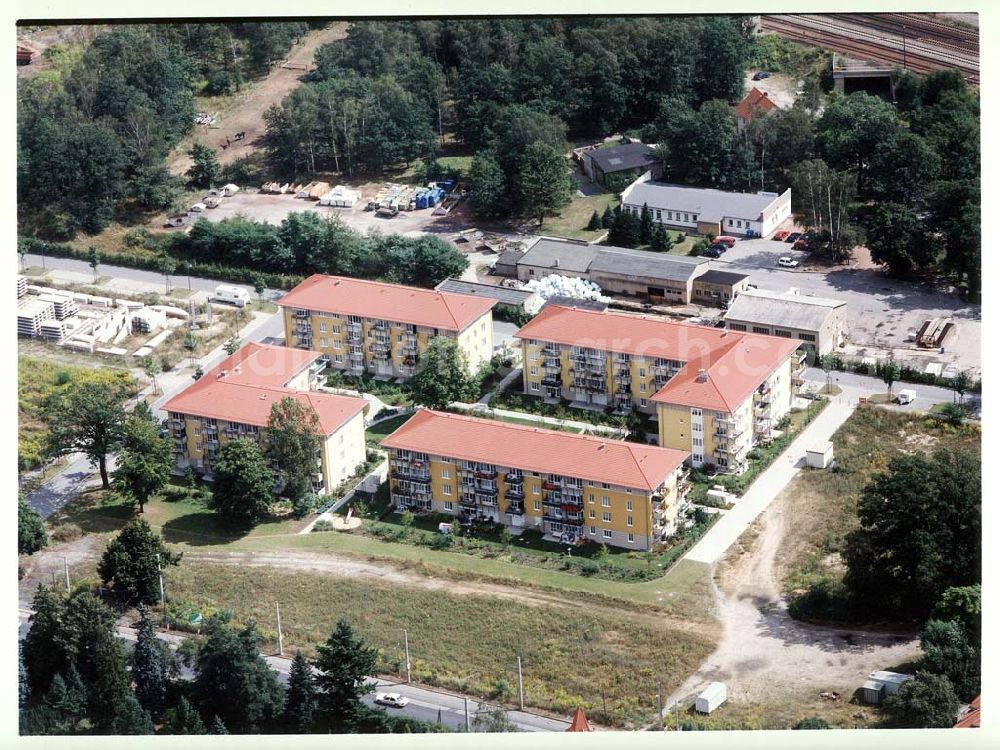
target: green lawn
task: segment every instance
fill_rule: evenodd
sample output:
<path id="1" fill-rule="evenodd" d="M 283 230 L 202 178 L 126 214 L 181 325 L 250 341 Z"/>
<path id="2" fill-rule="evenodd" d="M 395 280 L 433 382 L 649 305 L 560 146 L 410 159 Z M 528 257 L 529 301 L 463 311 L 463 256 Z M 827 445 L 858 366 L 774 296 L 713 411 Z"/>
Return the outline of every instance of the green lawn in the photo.
<path id="1" fill-rule="evenodd" d="M 46 275 L 49 273 L 48 269 L 37 266 L 29 266 L 22 274 L 29 277 L 41 277 Z"/>
<path id="2" fill-rule="evenodd" d="M 586 227 L 595 209 L 601 216 L 607 207 L 616 208 L 619 202 L 615 194 L 603 193 L 595 196 L 582 197 L 575 194 L 569 206 L 563 209 L 559 215 L 552 217 L 547 217 L 538 232 L 544 235 L 591 241 L 596 239 L 608 230 L 602 229 L 595 231 L 587 231 Z"/>
<path id="3" fill-rule="evenodd" d="M 404 424 L 413 414 L 402 414 L 389 419 L 369 427 L 366 431 L 366 440 L 370 442 L 373 441 L 380 441 Z"/>

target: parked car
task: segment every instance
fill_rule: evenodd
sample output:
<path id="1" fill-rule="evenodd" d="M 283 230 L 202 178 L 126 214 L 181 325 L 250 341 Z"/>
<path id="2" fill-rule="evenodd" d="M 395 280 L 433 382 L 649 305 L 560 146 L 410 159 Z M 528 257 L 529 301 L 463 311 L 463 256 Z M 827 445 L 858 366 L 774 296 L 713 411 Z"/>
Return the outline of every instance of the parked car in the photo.
<path id="1" fill-rule="evenodd" d="M 772 239 L 776 241 L 784 241 L 790 233 L 789 230 L 780 230 L 773 235 Z"/>
<path id="2" fill-rule="evenodd" d="M 398 693 L 377 693 L 375 697 L 375 703 L 389 707 L 402 708 L 409 704 L 408 698 Z"/>
<path id="3" fill-rule="evenodd" d="M 737 242 L 737 238 L 735 237 L 725 235 L 721 235 L 713 238 L 713 244 L 723 244 L 730 248 L 734 246 Z"/>
<path id="4" fill-rule="evenodd" d="M 725 253 L 730 247 L 722 243 L 714 243 L 707 249 L 716 249 L 721 253 Z"/>
<path id="5" fill-rule="evenodd" d="M 784 267 L 790 268 L 794 268 L 798 266 L 799 262 L 787 256 L 783 256 L 778 259 L 778 265 Z"/>
<path id="6" fill-rule="evenodd" d="M 759 71 L 753 75 L 753 80 L 758 81 L 763 80 L 770 77 L 770 73 L 765 71 Z"/>
<path id="7" fill-rule="evenodd" d="M 793 243 L 801 237 L 801 233 L 797 232 L 792 232 L 785 237 L 785 242 Z"/>
<path id="8" fill-rule="evenodd" d="M 803 251 L 808 249 L 808 242 L 805 238 L 800 238 L 793 243 L 793 249 L 796 250 L 803 250 Z"/>
<path id="9" fill-rule="evenodd" d="M 716 258 L 721 257 L 722 253 L 718 248 L 711 246 L 708 249 L 707 247 L 703 253 L 703 257 Z"/>
<path id="10" fill-rule="evenodd" d="M 384 218 L 391 218 L 395 217 L 399 213 L 398 208 L 390 206 L 381 206 L 375 210 L 376 216 Z"/>

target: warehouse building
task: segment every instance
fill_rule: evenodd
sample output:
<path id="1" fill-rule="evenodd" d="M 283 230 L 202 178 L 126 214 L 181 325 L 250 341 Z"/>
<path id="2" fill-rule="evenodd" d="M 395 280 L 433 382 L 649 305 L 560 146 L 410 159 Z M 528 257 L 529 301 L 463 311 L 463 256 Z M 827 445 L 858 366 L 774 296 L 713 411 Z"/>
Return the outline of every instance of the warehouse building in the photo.
<path id="1" fill-rule="evenodd" d="M 712 466 L 736 473 L 745 470 L 747 455 L 756 443 L 772 439 L 774 426 L 790 411 L 795 384 L 803 366 L 796 341 L 669 321 L 659 317 L 549 305 L 514 335 L 522 342 L 523 392 L 553 402 L 564 400 L 579 408 L 610 410 L 618 414 L 640 413 L 657 417 L 659 445 L 689 452 L 693 467 Z"/>
<path id="2" fill-rule="evenodd" d="M 273 406 L 289 396 L 318 415 L 322 443 L 313 478 L 313 489 L 317 492 L 329 491 L 350 477 L 366 459 L 364 412 L 367 407 L 366 399 L 316 392 L 312 390 L 318 383 L 319 374 L 325 365 L 320 352 L 249 343 L 165 403 L 178 469 L 194 467 L 210 476 L 221 449 L 229 441 L 242 438 L 256 441 L 265 451 L 267 426 Z M 275 488 L 280 490 L 280 475 L 276 469 Z"/>
<path id="3" fill-rule="evenodd" d="M 523 282 L 544 277 L 553 273 L 587 280 L 596 284 L 606 293 L 639 297 L 656 303 L 677 304 L 723 304 L 722 300 L 733 298 L 748 285 L 748 277 L 740 274 L 715 272 L 707 282 L 698 283 L 702 276 L 713 270 L 709 258 L 684 256 L 609 246 L 596 245 L 553 238 L 541 238 L 532 245 L 518 263 L 518 278 Z"/>
<path id="4" fill-rule="evenodd" d="M 283 311 L 286 345 L 321 352 L 333 368 L 355 375 L 368 374 L 382 379 L 412 377 L 419 356 L 436 336 L 452 337 L 464 353 L 470 370 L 474 372 L 493 355 L 492 307 L 497 303 L 495 299 L 343 277 L 316 274 L 305 280 L 277 302 Z"/>
<path id="5" fill-rule="evenodd" d="M 524 311 L 538 300 L 538 293 L 521 289 L 498 285 L 471 282 L 456 278 L 448 278 L 441 282 L 435 287 L 436 291 L 475 296 L 496 300 L 495 313 L 504 311 L 513 312 Z"/>
<path id="6" fill-rule="evenodd" d="M 622 145 L 589 150 L 582 153 L 581 160 L 584 171 L 591 181 L 607 188 L 607 175 L 620 175 L 619 184 L 625 184 L 629 179 L 630 174 L 633 178 L 656 167 L 655 151 L 651 146 L 641 143 L 630 143 Z"/>
<path id="7" fill-rule="evenodd" d="M 768 192 L 752 193 L 740 193 L 678 185 L 652 181 L 648 172 L 622 192 L 622 209 L 639 215 L 644 205 L 651 211 L 653 220 L 668 226 L 710 236 L 722 234 L 751 237 L 767 236 L 791 215 L 791 189 L 780 195 Z"/>
<path id="8" fill-rule="evenodd" d="M 847 314 L 846 301 L 803 295 L 794 288 L 785 293 L 754 289 L 750 289 L 740 294 L 724 316 L 727 328 L 734 331 L 755 333 L 793 339 L 803 348 L 814 354 L 824 355 L 843 345 L 846 336 Z"/>
<path id="9" fill-rule="evenodd" d="M 591 541 L 634 550 L 647 550 L 675 532 L 679 507 L 688 489 L 683 465 L 688 453 L 629 442 L 580 435 L 492 420 L 422 409 L 380 444 L 389 452 L 391 501 L 398 511 L 434 512 L 452 515 L 465 524 L 479 519 L 500 523 L 514 531 L 537 529 L 549 540 L 570 544 Z"/>

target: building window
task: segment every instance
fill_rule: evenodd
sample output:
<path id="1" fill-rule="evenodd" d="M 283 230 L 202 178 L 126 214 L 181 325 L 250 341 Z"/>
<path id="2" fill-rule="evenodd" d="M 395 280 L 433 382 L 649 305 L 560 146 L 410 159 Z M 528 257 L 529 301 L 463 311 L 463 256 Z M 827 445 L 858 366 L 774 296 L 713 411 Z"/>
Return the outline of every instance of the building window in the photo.
<path id="1" fill-rule="evenodd" d="M 699 408 L 692 408 L 691 412 L 691 416 L 694 417 L 702 417 L 703 415 L 703 411 Z"/>
<path id="2" fill-rule="evenodd" d="M 701 438 L 693 437 L 692 440 L 692 445 L 696 447 L 702 447 L 703 445 L 703 439 Z"/>
<path id="3" fill-rule="evenodd" d="M 589 512 L 589 518 L 594 519 L 595 517 L 595 512 L 592 508 Z"/>
<path id="4" fill-rule="evenodd" d="M 692 431 L 695 432 L 702 432 L 703 430 L 703 424 L 701 423 L 696 422 L 692 423 Z"/>
<path id="5" fill-rule="evenodd" d="M 737 227 L 742 228 L 743 224 L 742 220 L 737 220 Z"/>
<path id="6" fill-rule="evenodd" d="M 325 322 L 321 322 L 320 325 L 320 331 L 322 332 L 326 332 L 327 330 L 327 325 Z"/>
<path id="7" fill-rule="evenodd" d="M 595 500 L 595 497 L 593 493 L 589 494 L 588 502 L 589 504 L 593 504 Z"/>
<path id="8" fill-rule="evenodd" d="M 604 530 L 603 531 L 603 537 L 608 539 L 612 538 L 613 534 L 611 530 L 606 529 Z"/>
<path id="9" fill-rule="evenodd" d="M 773 332 L 774 336 L 786 338 L 791 338 L 792 336 L 791 332 L 789 331 L 779 329 L 775 329 Z"/>
<path id="10" fill-rule="evenodd" d="M 728 326 L 731 330 L 744 332 L 748 329 L 745 324 L 733 323 L 729 323 Z"/>
<path id="11" fill-rule="evenodd" d="M 694 453 L 693 455 L 692 453 L 692 458 L 693 462 L 700 463 L 704 462 L 703 461 L 703 455 L 699 453 Z"/>
<path id="12" fill-rule="evenodd" d="M 661 221 L 661 210 L 657 209 L 656 212 L 656 219 L 657 221 Z"/>
<path id="13" fill-rule="evenodd" d="M 604 495 L 603 497 L 602 495 L 602 507 L 610 507 L 610 499 L 608 495 Z"/>
<path id="14" fill-rule="evenodd" d="M 626 508 L 630 513 L 633 509 L 633 504 L 631 500 L 627 500 L 626 504 Z"/>
<path id="15" fill-rule="evenodd" d="M 453 511 L 453 502 L 451 501 L 446 501 L 444 504 L 445 509 L 449 511 Z"/>
<path id="16" fill-rule="evenodd" d="M 442 485 L 442 493 L 446 496 L 450 496 L 452 493 L 452 488 L 450 484 L 446 484 Z"/>
<path id="17" fill-rule="evenodd" d="M 327 343 L 327 338 L 324 337 L 320 339 L 320 345 L 322 348 L 326 348 L 328 344 Z"/>
<path id="18" fill-rule="evenodd" d="M 814 334 L 802 333 L 800 332 L 798 335 L 799 340 L 814 342 L 816 341 L 816 337 Z"/>
<path id="19" fill-rule="evenodd" d="M 537 361 L 538 355 L 537 357 L 538 354 L 536 350 L 531 350 L 529 353 L 529 360 L 532 361 Z"/>
<path id="20" fill-rule="evenodd" d="M 592 526 L 590 526 L 590 532 L 588 532 L 592 535 L 596 535 L 596 527 Z"/>
<path id="21" fill-rule="evenodd" d="M 533 486 L 533 494 L 537 496 L 538 495 L 540 495 L 540 488 L 537 484 Z M 538 505 L 536 502 L 536 506 Z"/>
<path id="22" fill-rule="evenodd" d="M 630 532 L 628 534 L 628 542 L 630 543 L 634 543 L 635 539 L 634 538 L 634 533 Z"/>
<path id="23" fill-rule="evenodd" d="M 611 521 L 611 513 L 609 512 L 604 512 L 602 515 L 602 520 L 606 523 L 610 523 Z"/>
<path id="24" fill-rule="evenodd" d="M 536 512 L 541 510 L 541 502 L 537 500 L 533 502 L 533 508 Z"/>
<path id="25" fill-rule="evenodd" d="M 633 516 L 629 515 L 628 517 L 627 515 L 627 525 L 628 527 L 632 527 L 634 525 L 633 520 Z"/>
<path id="26" fill-rule="evenodd" d="M 441 469 L 441 478 L 444 479 L 450 479 L 450 469 L 446 468 Z"/>
<path id="27" fill-rule="evenodd" d="M 530 381 L 530 390 L 534 391 L 538 391 L 540 389 L 540 385 L 538 382 L 534 381 Z"/>
<path id="28" fill-rule="evenodd" d="M 753 333 L 758 334 L 769 335 L 771 330 L 767 327 L 757 326 L 753 326 Z"/>
<path id="29" fill-rule="evenodd" d="M 647 406 L 647 399 L 643 398 L 641 399 L 640 400 L 640 407 L 644 407 L 643 408 Z"/>
<path id="30" fill-rule="evenodd" d="M 640 393 L 645 393 L 646 391 L 646 385 L 644 382 L 640 383 Z"/>
<path id="31" fill-rule="evenodd" d="M 533 366 L 529 368 L 529 374 L 533 376 L 537 375 L 538 371 L 537 366 Z"/>

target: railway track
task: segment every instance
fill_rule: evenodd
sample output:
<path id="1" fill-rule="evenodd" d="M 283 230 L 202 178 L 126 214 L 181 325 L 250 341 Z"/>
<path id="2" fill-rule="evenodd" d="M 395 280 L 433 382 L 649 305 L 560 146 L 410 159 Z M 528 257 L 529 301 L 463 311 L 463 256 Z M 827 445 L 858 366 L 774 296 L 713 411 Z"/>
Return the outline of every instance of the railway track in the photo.
<path id="1" fill-rule="evenodd" d="M 934 22 L 929 22 L 934 29 L 924 29 L 926 38 L 936 33 L 939 37 L 958 31 L 959 35 L 950 35 L 948 44 L 936 39 L 902 36 L 902 20 L 897 24 L 895 19 L 872 18 L 866 14 L 856 14 L 849 20 L 844 15 L 761 15 L 761 30 L 778 33 L 795 41 L 814 45 L 863 60 L 893 65 L 903 65 L 920 74 L 943 68 L 958 68 L 972 84 L 979 85 L 979 67 L 978 44 L 972 49 L 968 49 L 975 34 Z M 917 18 L 918 22 L 926 24 L 927 19 Z M 904 16 L 909 19 L 905 14 L 884 14 Z"/>
<path id="2" fill-rule="evenodd" d="M 889 33 L 915 41 L 920 41 L 934 45 L 952 48 L 966 54 L 978 55 L 979 47 L 979 36 L 978 32 L 958 28 L 939 22 L 923 18 L 914 14 L 842 14 L 837 18 L 865 27 Z"/>

